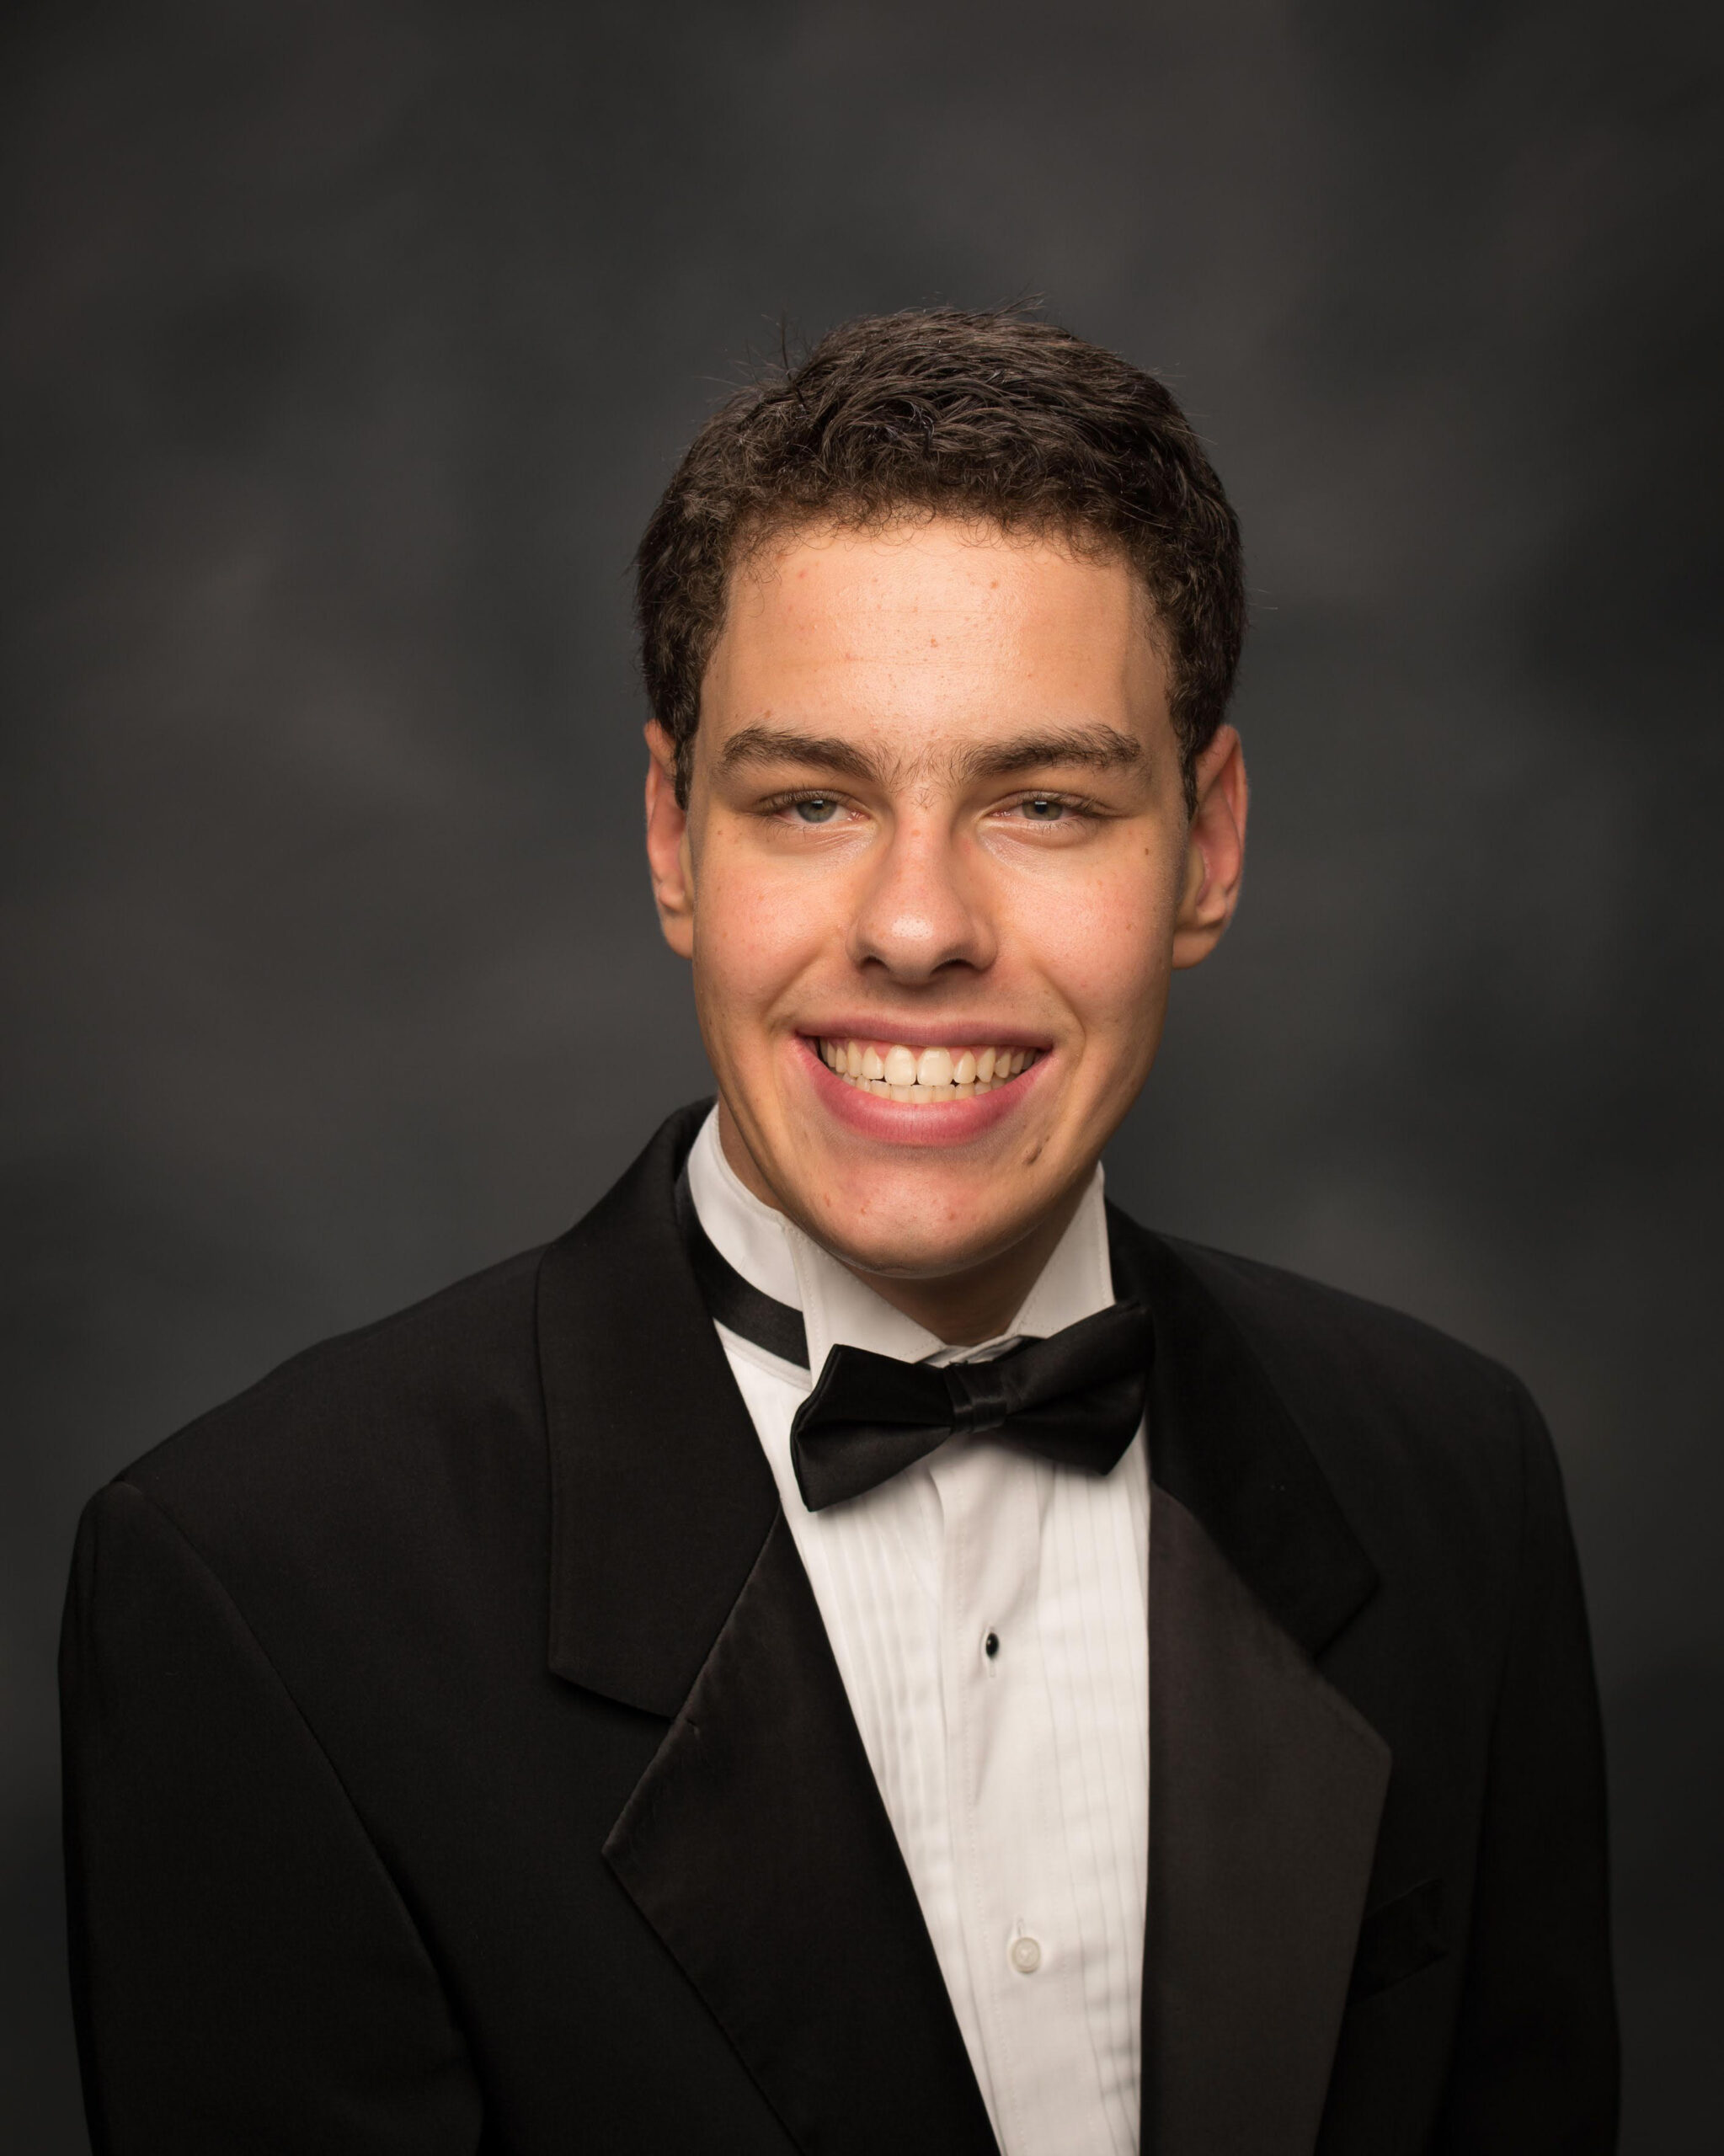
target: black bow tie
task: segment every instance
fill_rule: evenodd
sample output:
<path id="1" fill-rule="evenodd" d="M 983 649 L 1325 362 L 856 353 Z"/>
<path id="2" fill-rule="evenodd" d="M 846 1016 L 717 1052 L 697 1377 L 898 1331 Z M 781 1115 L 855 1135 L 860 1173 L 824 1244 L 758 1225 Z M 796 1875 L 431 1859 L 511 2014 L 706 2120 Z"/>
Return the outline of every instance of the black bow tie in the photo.
<path id="1" fill-rule="evenodd" d="M 926 1456 L 955 1434 L 994 1434 L 1055 1462 L 1104 1476 L 1119 1462 L 1142 1420 L 1154 1340 L 1147 1311 L 1140 1302 L 1114 1305 L 1047 1338 L 1025 1341 L 991 1360 L 945 1364 L 907 1362 L 846 1344 L 835 1347 L 792 1426 L 792 1455 L 798 1486 L 811 1512 L 862 1494 Z M 782 1359 L 808 1364 L 806 1337 L 800 1315 L 745 1282 L 713 1245 L 698 1222 L 685 1175 L 676 1185 L 677 1214 L 694 1270 L 713 1319 Z"/>

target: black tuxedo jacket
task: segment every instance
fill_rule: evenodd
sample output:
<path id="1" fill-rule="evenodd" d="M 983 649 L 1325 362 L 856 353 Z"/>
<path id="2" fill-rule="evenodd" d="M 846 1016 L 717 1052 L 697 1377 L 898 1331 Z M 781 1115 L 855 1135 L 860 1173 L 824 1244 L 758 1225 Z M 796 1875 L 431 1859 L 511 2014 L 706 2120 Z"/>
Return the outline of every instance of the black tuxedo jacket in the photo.
<path id="1" fill-rule="evenodd" d="M 699 1109 L 674 1118 L 613 1192 L 566 1237 L 361 1332 L 313 1349 L 148 1455 L 92 1500 L 78 1540 L 62 1653 L 74 1993 L 90 2121 L 99 2152 L 566 2156 L 572 2151 L 982 2156 L 994 2141 L 930 1943 L 766 1463 L 677 1238 L 671 1187 Z M 1588 2156 L 1614 2145 L 1615 2046 L 1607 1945 L 1600 1742 L 1581 1597 L 1553 1454 L 1525 1393 L 1504 1371 L 1408 1320 L 1268 1269 L 1156 1238 L 1113 1216 L 1115 1262 L 1151 1302 L 1150 1858 L 1145 1967 L 1143 2148 L 1156 2156 Z"/>

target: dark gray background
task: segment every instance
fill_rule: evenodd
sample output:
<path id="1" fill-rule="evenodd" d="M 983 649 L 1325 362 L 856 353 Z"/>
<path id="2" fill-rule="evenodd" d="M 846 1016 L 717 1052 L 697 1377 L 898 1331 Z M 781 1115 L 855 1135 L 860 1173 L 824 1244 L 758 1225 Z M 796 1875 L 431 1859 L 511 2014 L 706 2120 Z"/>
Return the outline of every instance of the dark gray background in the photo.
<path id="1" fill-rule="evenodd" d="M 0 70 L 4 962 L 9 1020 L 0 1086 L 5 1207 L 0 2141 L 23 2152 L 79 2148 L 59 1922 L 51 1657 L 69 1536 L 82 1497 L 133 1454 L 289 1352 L 561 1228 L 705 1075 L 679 966 L 659 947 L 637 850 L 640 702 L 629 650 L 626 559 L 673 458 L 745 350 L 868 309 L 1044 292 L 1054 317 L 1166 372 L 1206 434 L 1246 522 L 1257 619 L 1238 707 L 1256 776 L 1253 872 L 1238 930 L 1207 973 L 1180 984 L 1164 1061 L 1109 1159 L 1114 1189 L 1152 1220 L 1404 1305 L 1519 1368 L 1554 1422 L 1586 1564 L 1613 1741 L 1631 2156 L 1724 2147 L 1718 2075 L 1724 1672 L 1719 1433 L 1718 418 L 1717 8 L 1284 3 L 1278 0 L 420 5 L 185 3 L 16 9 Z"/>

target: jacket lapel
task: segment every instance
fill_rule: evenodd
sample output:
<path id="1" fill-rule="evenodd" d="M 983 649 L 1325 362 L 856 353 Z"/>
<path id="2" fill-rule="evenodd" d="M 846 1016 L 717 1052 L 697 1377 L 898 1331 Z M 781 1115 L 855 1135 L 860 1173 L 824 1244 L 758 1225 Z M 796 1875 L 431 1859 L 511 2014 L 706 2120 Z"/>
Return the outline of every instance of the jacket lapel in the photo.
<path id="1" fill-rule="evenodd" d="M 671 1203 L 675 1174 L 706 1111 L 702 1103 L 675 1115 L 601 1203 L 543 1255 L 538 1278 L 539 1355 L 547 1422 L 552 1505 L 550 1668 L 573 1683 L 669 1720 L 679 1710 L 761 1550 L 778 1508 L 776 1486 L 685 1257 Z"/>
<path id="2" fill-rule="evenodd" d="M 1142 2146 L 1147 2156 L 1308 2156 L 1316 2143 L 1391 1764 L 1388 1745 L 1318 1672 L 1314 1658 L 1376 1592 L 1377 1580 L 1316 1461 L 1249 1346 L 1192 1269 L 1171 1246 L 1114 1217 L 1115 1268 L 1150 1301 L 1156 1340 L 1150 1410 L 1150 1845 L 1144 1993 Z"/>
<path id="3" fill-rule="evenodd" d="M 1193 1515 L 1160 1488 L 1151 1503 L 1151 1827 L 1144 1997 L 1143 2149 L 1157 2156 L 1309 2156 L 1316 2137 L 1342 2013 L 1390 1766 L 1388 1748 L 1264 1610 Z"/>
<path id="4" fill-rule="evenodd" d="M 917 2156 L 985 2156 L 995 2144 L 925 1925 L 849 1710 L 809 1584 L 781 1514 L 675 1726 L 605 1844 L 611 1868 L 707 2002 L 792 2135 L 807 2152 L 915 2151 Z"/>
<path id="5" fill-rule="evenodd" d="M 552 1503 L 551 1668 L 563 1678 L 670 1721 L 670 1727 L 604 1844 L 604 1861 L 693 1985 L 787 2132 L 809 2156 L 993 2151 L 992 2134 L 927 1933 L 760 1445 L 690 1271 L 673 1217 L 673 1182 L 705 1107 L 679 1113 L 599 1208 L 545 1255 L 539 1283 L 540 1350 L 550 1439 Z"/>

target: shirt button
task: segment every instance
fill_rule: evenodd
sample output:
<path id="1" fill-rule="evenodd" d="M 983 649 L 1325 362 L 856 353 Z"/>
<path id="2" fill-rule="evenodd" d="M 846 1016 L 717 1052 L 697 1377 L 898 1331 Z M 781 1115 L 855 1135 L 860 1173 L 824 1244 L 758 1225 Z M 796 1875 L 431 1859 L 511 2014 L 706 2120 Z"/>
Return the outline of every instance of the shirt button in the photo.
<path id="1" fill-rule="evenodd" d="M 1032 1936 L 1023 1935 L 1012 1940 L 1009 1951 L 1009 1958 L 1012 1966 L 1020 1974 L 1029 1975 L 1034 1973 L 1040 1966 L 1043 1953 L 1038 1941 Z"/>
<path id="2" fill-rule="evenodd" d="M 985 1636 L 983 1645 L 985 1655 L 990 1659 L 997 1655 L 1000 1645 L 998 1636 L 995 1631 L 990 1630 Z"/>

